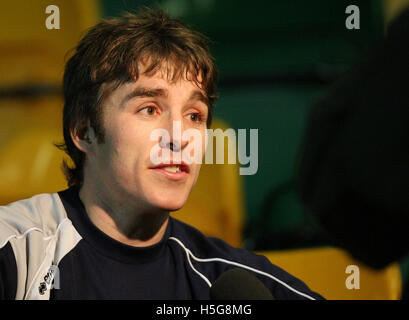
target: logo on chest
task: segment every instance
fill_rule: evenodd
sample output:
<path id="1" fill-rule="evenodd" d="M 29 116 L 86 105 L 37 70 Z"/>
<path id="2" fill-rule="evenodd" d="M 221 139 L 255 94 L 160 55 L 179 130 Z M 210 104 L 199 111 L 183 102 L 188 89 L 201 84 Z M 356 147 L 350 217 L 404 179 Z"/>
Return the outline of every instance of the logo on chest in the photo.
<path id="1" fill-rule="evenodd" d="M 39 291 L 40 295 L 44 295 L 45 294 L 47 290 L 56 289 L 60 289 L 60 283 L 59 268 L 55 265 L 51 265 L 39 286 Z"/>

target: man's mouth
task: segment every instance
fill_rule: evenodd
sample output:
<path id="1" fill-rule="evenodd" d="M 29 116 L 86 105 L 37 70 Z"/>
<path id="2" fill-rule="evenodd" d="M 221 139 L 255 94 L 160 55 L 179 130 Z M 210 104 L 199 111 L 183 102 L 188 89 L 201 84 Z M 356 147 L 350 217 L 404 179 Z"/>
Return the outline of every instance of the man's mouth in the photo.
<path id="1" fill-rule="evenodd" d="M 182 171 L 180 167 L 178 166 L 170 166 L 166 167 L 162 167 L 163 170 L 170 172 L 177 173 L 175 172 L 180 172 Z"/>
<path id="2" fill-rule="evenodd" d="M 172 180 L 179 180 L 184 178 L 190 172 L 190 168 L 187 164 L 183 163 L 177 164 L 171 163 L 169 164 L 161 164 L 152 168 L 150 168 L 159 173 L 161 173 Z"/>

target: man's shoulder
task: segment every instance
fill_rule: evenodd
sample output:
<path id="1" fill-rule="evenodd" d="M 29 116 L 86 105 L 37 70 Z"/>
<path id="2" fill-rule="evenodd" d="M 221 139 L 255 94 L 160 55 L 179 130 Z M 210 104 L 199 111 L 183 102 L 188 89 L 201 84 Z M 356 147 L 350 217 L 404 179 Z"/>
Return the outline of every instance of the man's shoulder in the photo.
<path id="1" fill-rule="evenodd" d="M 247 250 L 242 248 L 237 248 L 232 246 L 220 239 L 212 237 L 208 237 L 195 228 L 175 219 L 172 219 L 172 233 L 169 239 L 177 243 L 179 247 L 186 252 L 196 264 L 197 269 L 205 273 L 212 284 L 223 272 L 233 268 L 239 268 L 247 270 L 261 280 L 271 291 L 276 299 L 322 299 L 322 297 L 309 289 L 303 282 L 271 262 L 264 256 Z"/>
<path id="2" fill-rule="evenodd" d="M 219 238 L 207 236 L 197 229 L 187 224 L 173 218 L 173 235 L 169 238 L 179 243 L 179 245 L 187 249 L 196 257 L 202 259 L 215 259 L 214 261 L 224 262 L 230 266 L 237 264 L 243 264 L 249 267 L 256 267 L 264 269 L 269 269 L 272 265 L 275 269 L 276 266 L 271 264 L 271 263 L 265 256 L 257 254 L 246 249 L 234 247 L 223 240 Z M 277 273 L 281 270 L 277 266 Z"/>
<path id="3" fill-rule="evenodd" d="M 207 236 L 194 227 L 172 217 L 172 232 L 170 239 L 178 242 L 191 252 L 191 253 L 204 258 L 219 258 L 232 259 L 238 262 L 253 262 L 257 264 L 261 264 L 270 263 L 266 257 L 252 252 L 246 249 L 234 247 L 223 240 L 219 238 Z"/>
<path id="4" fill-rule="evenodd" d="M 42 193 L 33 196 L 29 198 L 16 201 L 4 206 L 0 206 L 0 246 L 5 245 L 10 238 L 15 237 L 22 237 L 33 231 L 39 231 L 43 233 L 43 236 L 50 236 L 55 232 L 60 222 L 67 217 L 59 197 L 57 193 L 50 194 Z"/>
<path id="5" fill-rule="evenodd" d="M 48 299 L 50 293 L 43 295 L 37 289 L 43 275 L 54 262 L 58 264 L 64 254 L 72 248 L 71 244 L 77 242 L 78 238 L 73 237 L 72 227 L 58 193 L 48 194 L 37 194 L 30 198 L 14 202 L 4 206 L 0 206 L 0 260 L 4 270 L 0 274 L 0 286 L 5 283 L 9 288 L 9 296 L 18 299 Z M 61 246 L 56 244 L 62 242 Z"/>

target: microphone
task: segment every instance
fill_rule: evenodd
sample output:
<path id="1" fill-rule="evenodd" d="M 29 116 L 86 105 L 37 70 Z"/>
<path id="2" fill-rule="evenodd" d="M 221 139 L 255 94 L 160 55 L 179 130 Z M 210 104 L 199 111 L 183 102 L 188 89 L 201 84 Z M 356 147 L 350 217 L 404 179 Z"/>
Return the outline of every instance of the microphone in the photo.
<path id="1" fill-rule="evenodd" d="M 210 289 L 210 296 L 211 300 L 275 300 L 271 293 L 258 278 L 243 269 L 237 268 L 233 268 L 222 274 L 214 283 Z"/>

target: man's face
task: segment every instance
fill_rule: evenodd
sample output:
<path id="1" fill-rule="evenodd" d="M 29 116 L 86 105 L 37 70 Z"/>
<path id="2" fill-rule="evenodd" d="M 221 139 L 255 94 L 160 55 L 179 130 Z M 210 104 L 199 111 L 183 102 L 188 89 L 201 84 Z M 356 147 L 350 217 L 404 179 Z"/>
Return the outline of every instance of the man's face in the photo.
<path id="1" fill-rule="evenodd" d="M 165 167 L 161 164 L 153 163 L 151 154 L 154 147 L 158 148 L 164 162 L 183 163 L 187 162 L 182 152 L 193 141 L 181 138 L 186 129 L 197 129 L 201 134 L 201 152 L 204 153 L 205 145 L 206 123 L 208 112 L 208 107 L 204 100 L 205 93 L 195 85 L 193 81 L 182 79 L 175 82 L 169 82 L 161 71 L 152 76 L 148 76 L 141 74 L 136 82 L 126 84 L 113 91 L 105 100 L 102 106 L 103 118 L 102 122 L 105 130 L 105 139 L 104 143 L 94 145 L 91 153 L 87 155 L 89 177 L 95 181 L 93 185 L 101 195 L 112 196 L 119 200 L 140 208 L 151 209 L 176 210 L 182 207 L 186 201 L 198 177 L 200 166 L 198 162 L 180 166 Z M 151 140 L 151 133 L 157 129 L 165 129 L 169 134 L 170 140 L 166 141 L 162 136 Z M 181 133 L 179 137 L 173 133 L 173 125 L 176 121 L 180 125 Z"/>

